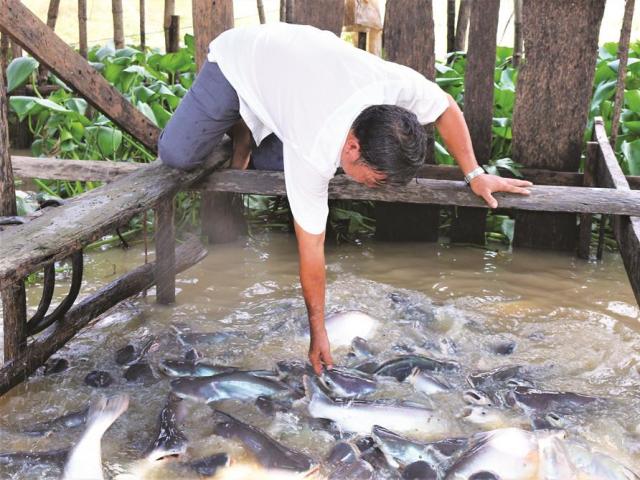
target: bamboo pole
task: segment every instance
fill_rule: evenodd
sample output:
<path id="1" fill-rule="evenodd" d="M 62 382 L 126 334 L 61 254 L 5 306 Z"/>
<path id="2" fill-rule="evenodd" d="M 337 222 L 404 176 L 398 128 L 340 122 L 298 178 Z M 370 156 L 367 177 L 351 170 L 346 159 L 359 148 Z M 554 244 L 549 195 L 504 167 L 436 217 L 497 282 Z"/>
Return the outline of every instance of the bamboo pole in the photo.
<path id="1" fill-rule="evenodd" d="M 165 49 L 167 52 L 171 52 L 171 41 L 170 37 L 171 19 L 175 14 L 175 0 L 165 0 L 164 5 L 164 20 L 163 24 L 165 37 Z"/>
<path id="2" fill-rule="evenodd" d="M 265 24 L 266 23 L 266 19 L 265 15 L 264 6 L 263 0 L 257 0 L 257 7 L 259 19 L 261 24 Z"/>
<path id="3" fill-rule="evenodd" d="M 3 308 L 4 352 L 4 363 L 8 362 L 18 357 L 23 349 L 26 341 L 25 329 L 26 321 L 26 296 L 23 280 L 18 280 L 0 292 Z M 0 216 L 15 216 L 17 212 L 14 181 L 11 161 L 9 151 L 8 118 L 8 101 L 4 76 L 4 68 L 0 72 Z"/>
<path id="4" fill-rule="evenodd" d="M 469 24 L 471 11 L 471 0 L 461 0 L 456 29 L 454 47 L 455 51 L 464 51 L 466 48 L 466 42 L 467 32 Z"/>
<path id="5" fill-rule="evenodd" d="M 631 29 L 635 0 L 626 0 L 625 9 L 618 48 L 618 56 L 619 60 L 618 73 L 612 119 L 611 128 L 610 141 L 614 149 L 616 144 L 618 133 L 620 116 L 624 98 L 624 92 L 628 58 Z"/>
<path id="6" fill-rule="evenodd" d="M 513 64 L 514 68 L 518 67 L 522 59 L 524 48 L 524 44 L 522 30 L 522 7 L 523 9 L 522 0 L 514 0 L 514 47 Z"/>
<path id="7" fill-rule="evenodd" d="M 78 10 L 79 32 L 79 52 L 82 57 L 87 58 L 88 51 L 87 28 L 87 5 L 86 0 L 78 0 Z"/>
<path id="8" fill-rule="evenodd" d="M 124 34 L 123 15 L 122 0 L 112 0 L 113 29 L 114 40 L 115 48 L 118 49 L 124 48 L 125 45 Z"/>
<path id="9" fill-rule="evenodd" d="M 145 17 L 146 13 L 145 4 L 145 0 L 140 0 L 139 4 L 140 18 L 139 24 L 140 34 L 140 49 L 145 52 L 146 46 L 146 38 Z"/>

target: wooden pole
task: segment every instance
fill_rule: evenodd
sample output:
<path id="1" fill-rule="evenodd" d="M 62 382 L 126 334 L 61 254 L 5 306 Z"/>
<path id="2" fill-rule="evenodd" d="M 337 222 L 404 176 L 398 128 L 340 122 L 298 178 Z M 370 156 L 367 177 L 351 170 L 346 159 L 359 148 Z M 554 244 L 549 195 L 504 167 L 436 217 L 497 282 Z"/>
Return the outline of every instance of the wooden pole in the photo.
<path id="1" fill-rule="evenodd" d="M 19 356 L 24 346 L 26 338 L 25 332 L 26 320 L 26 295 L 23 281 L 20 279 L 1 292 L 3 312 L 4 348 L 4 363 L 11 361 Z M 15 216 L 17 212 L 14 181 L 9 150 L 8 121 L 8 101 L 4 76 L 4 68 L 0 72 L 0 216 Z"/>
<path id="2" fill-rule="evenodd" d="M 12 40 L 11 43 L 12 59 L 18 58 L 23 56 L 23 50 L 21 46 L 19 44 Z"/>
<path id="3" fill-rule="evenodd" d="M 88 52 L 87 25 L 87 0 L 78 0 L 78 10 L 79 32 L 79 52 L 82 57 L 86 59 Z"/>
<path id="4" fill-rule="evenodd" d="M 455 51 L 464 51 L 466 48 L 466 37 L 470 19 L 472 0 L 461 0 L 459 8 L 455 37 L 454 48 Z"/>
<path id="5" fill-rule="evenodd" d="M 114 40 L 114 44 L 116 49 L 122 49 L 125 45 L 124 32 L 123 15 L 122 0 L 112 0 L 113 29 Z"/>
<path id="6" fill-rule="evenodd" d="M 169 29 L 169 37 L 168 52 L 176 52 L 179 50 L 180 34 L 180 16 L 176 15 L 171 16 L 171 21 Z"/>
<path id="7" fill-rule="evenodd" d="M 288 0 L 280 0 L 279 18 L 280 22 L 286 22 L 287 1 Z"/>
<path id="8" fill-rule="evenodd" d="M 367 49 L 367 32 L 358 32 L 358 41 L 357 46 L 358 48 L 366 51 Z"/>
<path id="9" fill-rule="evenodd" d="M 635 0 L 626 0 L 625 9 L 618 48 L 618 55 L 619 61 L 618 74 L 611 127 L 610 141 L 615 150 L 616 140 L 617 142 L 620 116 L 624 98 L 625 80 L 626 76 L 632 20 Z"/>
<path id="10" fill-rule="evenodd" d="M 175 232 L 174 217 L 175 213 L 174 204 L 174 196 L 162 200 L 155 208 L 155 219 L 156 225 L 155 239 L 156 261 L 156 299 L 159 304 L 170 304 L 175 302 L 175 276 L 176 272 L 175 261 Z"/>
<path id="11" fill-rule="evenodd" d="M 4 73 L 9 62 L 9 58 L 10 44 L 8 35 L 4 33 L 0 33 L 0 67 Z"/>
<path id="12" fill-rule="evenodd" d="M 583 259 L 590 259 L 590 250 L 592 227 L 592 221 L 593 215 L 589 213 L 580 214 L 579 235 L 577 256 Z M 587 143 L 584 171 L 583 183 L 585 187 L 596 187 L 596 171 L 598 160 L 598 143 L 594 141 Z"/>
<path id="13" fill-rule="evenodd" d="M 286 0 L 286 8 L 285 21 L 288 23 L 295 23 L 295 0 Z"/>
<path id="14" fill-rule="evenodd" d="M 167 52 L 171 52 L 171 41 L 170 37 L 171 19 L 175 14 L 175 0 L 164 0 L 164 20 L 163 24 L 165 37 L 165 49 Z"/>
<path id="15" fill-rule="evenodd" d="M 140 49 L 145 52 L 146 46 L 146 31 L 145 20 L 146 13 L 145 4 L 145 0 L 140 0 L 139 6 L 140 14 L 140 22 L 139 26 L 140 32 Z"/>
<path id="16" fill-rule="evenodd" d="M 47 17 L 47 26 L 54 32 L 57 20 L 59 10 L 60 0 L 50 0 L 48 12 Z M 38 77 L 38 84 L 45 84 L 48 76 L 48 71 L 45 66 L 41 65 L 39 68 Z"/>
<path id="17" fill-rule="evenodd" d="M 258 12 L 259 20 L 261 24 L 265 24 L 266 23 L 266 19 L 265 15 L 264 6 L 263 0 L 257 0 L 257 8 Z"/>
<path id="18" fill-rule="evenodd" d="M 455 20 L 456 16 L 455 7 L 455 0 L 447 0 L 447 53 L 454 51 L 455 47 Z"/>
<path id="19" fill-rule="evenodd" d="M 523 0 L 514 0 L 514 47 L 513 64 L 514 68 L 518 67 L 522 59 L 524 50 L 524 43 L 522 31 L 522 12 L 523 6 L 522 4 Z"/>

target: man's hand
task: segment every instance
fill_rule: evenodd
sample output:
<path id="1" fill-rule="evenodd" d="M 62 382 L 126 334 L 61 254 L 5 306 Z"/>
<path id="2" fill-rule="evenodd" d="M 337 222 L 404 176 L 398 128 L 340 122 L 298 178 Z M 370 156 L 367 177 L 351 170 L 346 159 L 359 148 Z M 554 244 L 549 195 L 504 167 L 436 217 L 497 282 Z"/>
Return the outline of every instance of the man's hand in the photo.
<path id="1" fill-rule="evenodd" d="M 324 328 L 320 331 L 311 333 L 309 353 L 309 360 L 313 368 L 317 375 L 321 374 L 323 369 L 323 365 L 328 369 L 333 368 L 333 361 L 331 355 L 329 340 L 325 329 Z"/>
<path id="2" fill-rule="evenodd" d="M 531 192 L 524 187 L 532 186 L 532 182 L 516 179 L 504 178 L 499 176 L 487 174 L 483 174 L 471 179 L 470 186 L 473 192 L 478 196 L 484 199 L 487 204 L 490 208 L 495 209 L 499 204 L 492 194 L 496 192 L 506 192 L 527 195 Z"/>

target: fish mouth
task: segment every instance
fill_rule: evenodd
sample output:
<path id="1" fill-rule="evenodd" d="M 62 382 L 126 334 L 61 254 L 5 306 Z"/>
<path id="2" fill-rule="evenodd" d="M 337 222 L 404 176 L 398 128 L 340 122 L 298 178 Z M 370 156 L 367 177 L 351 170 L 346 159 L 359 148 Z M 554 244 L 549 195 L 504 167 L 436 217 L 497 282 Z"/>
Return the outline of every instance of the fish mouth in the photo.
<path id="1" fill-rule="evenodd" d="M 182 455 L 186 452 L 186 448 L 182 449 L 162 450 L 157 450 L 153 451 L 147 455 L 147 459 L 152 462 L 165 463 L 163 462 L 175 461 L 181 459 Z"/>
<path id="2" fill-rule="evenodd" d="M 459 415 L 459 418 L 465 418 L 470 417 L 473 413 L 474 411 L 473 407 L 469 406 L 467 406 L 463 408 Z"/>

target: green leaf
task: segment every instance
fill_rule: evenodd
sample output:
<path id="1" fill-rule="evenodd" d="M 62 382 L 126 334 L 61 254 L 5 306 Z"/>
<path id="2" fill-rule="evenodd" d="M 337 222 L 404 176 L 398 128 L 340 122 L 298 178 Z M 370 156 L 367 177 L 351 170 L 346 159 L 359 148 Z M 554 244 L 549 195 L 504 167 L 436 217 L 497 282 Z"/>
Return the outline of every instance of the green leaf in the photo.
<path id="1" fill-rule="evenodd" d="M 186 49 L 189 53 L 190 55 L 195 56 L 195 40 L 194 35 L 186 33 L 184 37 L 184 42 Z"/>
<path id="2" fill-rule="evenodd" d="M 159 62 L 159 67 L 163 70 L 167 71 L 174 74 L 180 71 L 187 71 L 192 66 L 193 62 L 191 57 L 186 50 L 182 50 L 175 53 L 169 53 L 163 56 L 162 57 Z"/>
<path id="3" fill-rule="evenodd" d="M 511 47 L 498 46 L 496 49 L 496 57 L 497 63 L 503 63 L 513 56 L 513 51 L 515 50 Z"/>
<path id="4" fill-rule="evenodd" d="M 100 62 L 103 62 L 106 58 L 115 56 L 115 51 L 114 47 L 110 44 L 107 44 L 100 48 L 95 54 L 95 59 Z"/>
<path id="5" fill-rule="evenodd" d="M 155 92 L 149 88 L 143 85 L 141 85 L 134 88 L 133 92 L 136 98 L 137 99 L 144 102 L 148 102 L 149 99 L 155 95 Z"/>
<path id="6" fill-rule="evenodd" d="M 632 90 L 626 91 L 624 95 L 625 105 L 630 109 L 636 112 L 640 112 L 640 90 Z"/>
<path id="7" fill-rule="evenodd" d="M 158 122 L 154 113 L 150 106 L 147 103 L 138 101 L 136 106 L 139 111 L 140 111 L 150 120 L 157 126 L 158 126 Z"/>
<path id="8" fill-rule="evenodd" d="M 33 72 L 37 69 L 39 65 L 38 61 L 30 57 L 20 57 L 14 59 L 9 65 L 6 70 L 7 82 L 7 92 L 9 93 L 21 86 L 27 81 Z"/>
<path id="9" fill-rule="evenodd" d="M 122 132 L 112 127 L 102 126 L 94 126 L 85 128 L 85 133 L 94 139 L 101 154 L 109 158 L 120 146 L 122 142 Z"/>
<path id="10" fill-rule="evenodd" d="M 154 115 L 157 120 L 157 124 L 159 128 L 164 129 L 171 117 L 171 113 L 164 109 L 159 103 L 154 103 L 150 105 Z"/>
<path id="11" fill-rule="evenodd" d="M 631 142 L 624 141 L 621 146 L 621 150 L 624 158 L 628 165 L 630 175 L 640 175 L 640 138 Z"/>
<path id="12" fill-rule="evenodd" d="M 80 98 L 72 98 L 65 101 L 65 106 L 70 110 L 78 113 L 81 115 L 85 114 L 88 107 L 88 103 L 84 99 Z"/>
<path id="13" fill-rule="evenodd" d="M 625 133 L 632 133 L 638 135 L 640 134 L 640 121 L 636 120 L 634 121 L 626 121 L 621 123 L 622 128 Z"/>
<path id="14" fill-rule="evenodd" d="M 33 101 L 33 97 L 21 96 L 12 96 L 9 100 L 9 104 L 12 111 L 14 111 L 17 115 L 19 120 L 22 121 L 26 118 L 35 105 L 35 102 Z"/>
<path id="15" fill-rule="evenodd" d="M 601 104 L 605 100 L 609 100 L 614 94 L 615 90 L 616 80 L 612 80 L 599 84 L 596 88 L 591 102 L 590 111 L 591 114 L 597 114 Z"/>
<path id="16" fill-rule="evenodd" d="M 102 73 L 106 79 L 108 81 L 113 84 L 116 84 L 120 79 L 121 72 L 127 67 L 110 62 L 105 64 L 105 67 Z"/>

